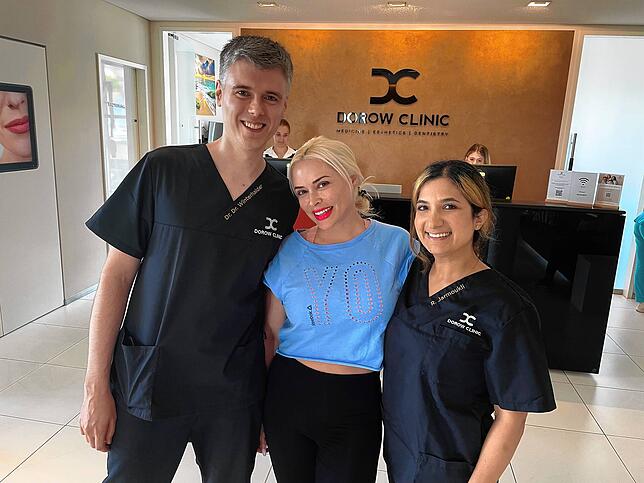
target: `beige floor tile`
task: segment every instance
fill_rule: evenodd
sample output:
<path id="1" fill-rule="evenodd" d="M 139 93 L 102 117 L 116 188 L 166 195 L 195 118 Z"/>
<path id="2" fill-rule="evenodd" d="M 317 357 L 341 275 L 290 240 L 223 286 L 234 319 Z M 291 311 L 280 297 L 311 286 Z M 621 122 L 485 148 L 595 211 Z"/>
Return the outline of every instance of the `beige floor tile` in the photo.
<path id="1" fill-rule="evenodd" d="M 388 477 L 386 472 L 378 470 L 376 478 L 375 483 L 388 483 Z"/>
<path id="2" fill-rule="evenodd" d="M 499 483 L 516 483 L 512 470 L 510 466 L 509 465 L 501 476 L 499 480 Z"/>
<path id="3" fill-rule="evenodd" d="M 11 333 L 0 338 L 0 357 L 2 358 L 35 362 L 46 362 L 69 348 L 88 336 L 88 329 L 61 327 L 31 323 Z"/>
<path id="4" fill-rule="evenodd" d="M 83 328 L 88 328 L 90 315 L 93 302 L 89 300 L 79 299 L 68 305 L 63 306 L 36 320 L 37 324 L 52 325 Z"/>
<path id="5" fill-rule="evenodd" d="M 601 433 L 601 430 L 597 424 L 581 399 L 571 384 L 567 383 L 563 383 L 553 382 L 553 387 L 555 394 L 557 405 L 557 409 L 549 413 L 532 413 L 528 415 L 527 424 L 535 426 L 563 429 L 596 433 Z"/>
<path id="6" fill-rule="evenodd" d="M 73 346 L 49 361 L 48 364 L 60 365 L 70 367 L 83 368 L 87 368 L 88 346 L 88 338 L 85 338 Z"/>
<path id="7" fill-rule="evenodd" d="M 610 336 L 622 349 L 626 354 L 634 356 L 644 356 L 644 330 L 621 329 L 608 327 L 607 332 Z"/>
<path id="8" fill-rule="evenodd" d="M 1 391 L 10 385 L 28 374 L 38 368 L 42 364 L 37 363 L 4 359 L 0 359 L 0 391 Z"/>
<path id="9" fill-rule="evenodd" d="M 565 371 L 571 382 L 576 386 L 580 385 L 597 386 L 612 388 L 644 391 L 644 373 L 638 365 L 634 363 L 632 359 L 626 355 L 603 353 L 599 374 L 594 374 Z"/>
<path id="10" fill-rule="evenodd" d="M 554 382 L 560 382 L 569 383 L 569 381 L 564 371 L 551 369 L 549 370 L 551 381 Z"/>
<path id="11" fill-rule="evenodd" d="M 264 483 L 267 478 L 272 466 L 270 455 L 264 456 L 260 454 L 256 455 L 255 465 L 253 473 L 251 477 L 251 483 Z"/>
<path id="12" fill-rule="evenodd" d="M 82 401 L 84 374 L 86 370 L 58 366 L 44 365 L 39 368 L 0 393 L 0 415 L 5 415 L 61 424 L 66 424 L 79 410 Z"/>
<path id="13" fill-rule="evenodd" d="M 94 291 L 82 297 L 81 296 L 81 300 L 88 300 L 93 301 L 95 296 L 96 292 Z"/>
<path id="14" fill-rule="evenodd" d="M 79 412 L 71 418 L 67 423 L 66 426 L 78 428 L 80 428 L 79 417 L 80 419 L 80 412 Z"/>
<path id="15" fill-rule="evenodd" d="M 642 313 L 635 311 L 634 307 L 624 308 L 615 307 L 610 310 L 608 322 L 609 327 L 623 328 L 639 330 L 644 330 L 644 313 Z"/>
<path id="16" fill-rule="evenodd" d="M 609 335 L 606 335 L 602 352 L 605 353 L 620 354 L 624 354 L 624 351 L 611 339 Z"/>
<path id="17" fill-rule="evenodd" d="M 200 471 L 196 463 L 195 456 L 193 449 L 192 444 L 188 444 L 185 451 L 176 473 L 171 483 L 192 483 L 201 481 Z"/>
<path id="18" fill-rule="evenodd" d="M 644 356 L 631 356 L 631 357 L 640 368 L 644 371 Z"/>
<path id="19" fill-rule="evenodd" d="M 12 471 L 23 461 L 26 459 L 53 435 L 62 428 L 60 425 L 31 421 L 20 419 L 0 416 L 0 481 Z"/>
<path id="20" fill-rule="evenodd" d="M 635 303 L 634 299 L 627 299 L 623 296 L 614 294 L 612 297 L 611 305 L 611 309 L 616 308 L 634 308 L 636 304 Z"/>
<path id="21" fill-rule="evenodd" d="M 577 390 L 602 429 L 607 435 L 631 437 L 644 439 L 644 393 L 640 392 L 585 386 L 578 386 Z"/>
<path id="22" fill-rule="evenodd" d="M 528 426 L 512 462 L 517 483 L 624 483 L 632 481 L 627 471 L 604 435 L 534 427 Z"/>
<path id="23" fill-rule="evenodd" d="M 611 436 L 608 438 L 633 477 L 638 482 L 644 482 L 644 440 Z"/>
<path id="24" fill-rule="evenodd" d="M 102 453 L 92 449 L 76 429 L 72 428 L 64 428 L 19 467 L 6 479 L 4 483 L 77 483 L 100 482 L 106 476 L 106 453 Z"/>

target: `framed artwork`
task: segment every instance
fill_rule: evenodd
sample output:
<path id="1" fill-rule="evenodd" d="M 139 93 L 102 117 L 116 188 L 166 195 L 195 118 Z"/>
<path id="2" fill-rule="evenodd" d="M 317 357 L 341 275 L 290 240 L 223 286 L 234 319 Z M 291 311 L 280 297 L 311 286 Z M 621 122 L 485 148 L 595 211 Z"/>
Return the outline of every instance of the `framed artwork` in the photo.
<path id="1" fill-rule="evenodd" d="M 36 137 L 34 117 L 33 94 L 30 86 L 4 83 L 0 82 L 0 173 L 4 172 L 35 169 L 38 167 L 37 143 Z"/>

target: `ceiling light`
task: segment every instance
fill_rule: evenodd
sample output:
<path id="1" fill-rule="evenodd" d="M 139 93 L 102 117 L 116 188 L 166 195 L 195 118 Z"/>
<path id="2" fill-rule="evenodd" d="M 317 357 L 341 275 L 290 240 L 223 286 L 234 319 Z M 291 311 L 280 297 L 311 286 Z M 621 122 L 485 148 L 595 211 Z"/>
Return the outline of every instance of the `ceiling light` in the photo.
<path id="1" fill-rule="evenodd" d="M 391 8 L 402 8 L 407 7 L 407 2 L 387 2 L 387 6 Z"/>
<path id="2" fill-rule="evenodd" d="M 531 1 L 528 5 L 528 7 L 547 7 L 549 6 L 551 2 L 549 1 L 544 1 L 540 2 L 536 1 Z"/>
<path id="3" fill-rule="evenodd" d="M 266 2 L 258 1 L 257 4 L 260 7 L 277 7 L 277 3 L 273 2 Z"/>

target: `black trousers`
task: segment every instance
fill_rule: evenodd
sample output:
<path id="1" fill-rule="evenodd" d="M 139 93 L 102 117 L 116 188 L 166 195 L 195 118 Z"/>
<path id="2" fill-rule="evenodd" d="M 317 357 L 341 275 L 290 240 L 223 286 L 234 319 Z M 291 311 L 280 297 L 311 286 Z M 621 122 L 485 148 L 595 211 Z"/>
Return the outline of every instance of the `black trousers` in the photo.
<path id="1" fill-rule="evenodd" d="M 264 414 L 264 426 L 269 451 L 278 483 L 371 483 L 375 481 L 382 434 L 381 399 L 380 381 L 378 372 L 359 375 L 337 375 L 324 373 L 308 368 L 296 360 L 276 355 L 270 367 Z"/>
<path id="2" fill-rule="evenodd" d="M 249 408 L 222 411 L 197 415 L 164 419 L 150 422 L 134 417 L 117 405 L 116 429 L 107 459 L 108 475 L 103 483 L 160 483 L 171 482 L 183 455 L 188 442 L 192 444 L 204 483 L 248 483 L 253 470 L 261 423 L 261 405 L 257 404 Z"/>

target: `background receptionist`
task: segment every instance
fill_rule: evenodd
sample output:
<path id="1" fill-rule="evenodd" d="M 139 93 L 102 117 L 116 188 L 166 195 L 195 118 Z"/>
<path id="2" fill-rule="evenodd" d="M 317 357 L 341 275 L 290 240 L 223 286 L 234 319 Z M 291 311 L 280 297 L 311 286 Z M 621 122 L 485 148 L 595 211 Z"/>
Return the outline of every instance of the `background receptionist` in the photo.
<path id="1" fill-rule="evenodd" d="M 282 119 L 278 129 L 273 137 L 274 144 L 263 152 L 264 157 L 278 158 L 282 159 L 286 158 L 290 158 L 295 154 L 295 150 L 288 145 L 288 139 L 290 132 L 290 125 L 286 119 Z"/>
<path id="2" fill-rule="evenodd" d="M 473 144 L 467 151 L 463 160 L 471 164 L 491 164 L 491 159 L 488 148 L 482 144 Z"/>

